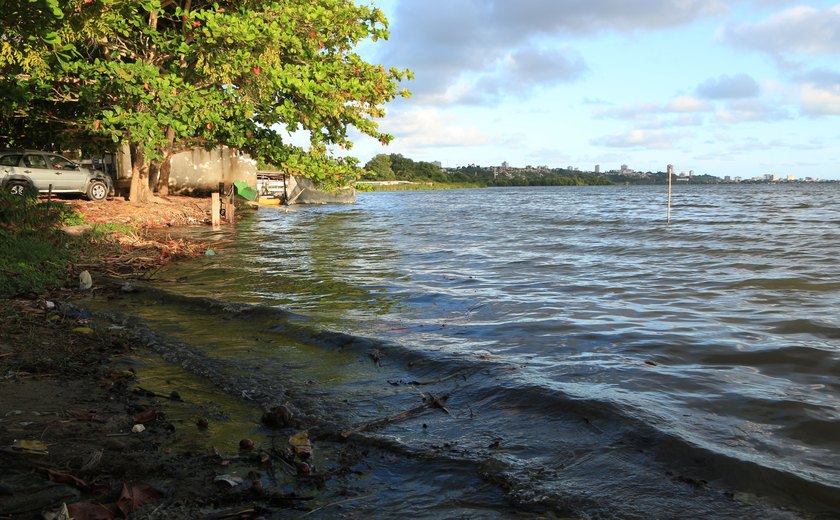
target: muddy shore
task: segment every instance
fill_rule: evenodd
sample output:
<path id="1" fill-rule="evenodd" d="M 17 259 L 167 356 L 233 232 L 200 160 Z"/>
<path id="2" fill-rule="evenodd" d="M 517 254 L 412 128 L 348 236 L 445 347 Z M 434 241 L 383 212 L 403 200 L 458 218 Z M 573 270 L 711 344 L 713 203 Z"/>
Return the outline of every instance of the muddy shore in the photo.
<path id="1" fill-rule="evenodd" d="M 94 319 L 72 302 L 86 296 L 69 280 L 67 289 L 3 300 L 0 315 L 0 455 L 0 518 L 73 518 L 77 520 L 121 518 L 257 518 L 283 510 L 306 514 L 308 498 L 295 492 L 264 491 L 261 481 L 266 472 L 279 473 L 292 482 L 301 481 L 307 489 L 321 485 L 307 461 L 308 438 L 300 433 L 281 410 L 262 418 L 266 410 L 254 409 L 252 424 L 264 423 L 266 430 L 274 433 L 270 449 L 254 445 L 244 430 L 239 452 L 221 451 L 212 446 L 213 416 L 204 408 L 183 398 L 177 390 L 160 393 L 140 386 L 132 360 L 149 352 L 116 325 Z M 101 203 L 66 201 L 84 215 L 85 224 L 120 223 L 131 225 L 144 236 L 122 236 L 98 258 L 82 259 L 72 270 L 90 270 L 97 299 L 123 298 L 134 278 L 143 277 L 145 272 L 175 258 L 202 253 L 202 245 L 175 242 L 164 234 L 167 227 L 204 223 L 207 218 L 207 202 L 199 199 L 175 198 L 148 206 L 134 206 L 118 200 Z M 181 441 L 201 436 L 201 444 Z M 227 475 L 234 466 L 243 477 Z M 179 419 L 168 418 L 173 410 Z"/>

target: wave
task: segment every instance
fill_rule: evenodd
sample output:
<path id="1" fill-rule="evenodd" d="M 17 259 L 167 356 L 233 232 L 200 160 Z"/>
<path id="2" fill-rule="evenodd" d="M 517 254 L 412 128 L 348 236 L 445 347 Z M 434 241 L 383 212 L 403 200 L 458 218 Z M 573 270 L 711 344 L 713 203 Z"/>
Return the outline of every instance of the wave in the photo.
<path id="1" fill-rule="evenodd" d="M 97 310 L 98 315 L 126 327 L 135 343 L 145 345 L 170 362 L 211 381 L 224 391 L 267 407 L 283 402 L 291 404 L 305 421 L 329 439 L 348 427 L 408 408 L 417 399 L 418 391 L 450 394 L 450 416 L 442 413 L 425 415 L 422 429 L 410 421 L 382 431 L 355 435 L 354 441 L 388 448 L 420 458 L 445 459 L 472 466 L 487 481 L 505 488 L 512 503 L 534 509 L 593 517 L 637 517 L 796 518 L 805 513 L 785 512 L 778 504 L 795 504 L 806 512 L 840 512 L 840 489 L 837 485 L 837 468 L 828 468 L 822 477 L 761 454 L 707 442 L 681 427 L 678 421 L 613 400 L 582 397 L 582 393 L 530 382 L 530 374 L 516 362 L 481 351 L 468 354 L 425 350 L 421 346 L 323 329 L 307 317 L 278 308 L 181 295 L 146 286 L 135 297 L 134 309 L 154 304 L 164 307 L 150 317 L 137 318 L 111 310 Z M 196 319 L 225 323 L 214 345 L 203 335 L 199 343 L 188 322 Z M 299 357 L 291 360 L 277 354 L 278 344 L 287 349 L 290 343 L 306 351 Z M 792 351 L 779 354 L 791 361 L 808 359 L 807 353 Z M 244 341 L 249 347 L 225 354 L 225 344 Z M 334 368 L 325 368 L 324 353 L 333 353 Z M 790 433 L 801 436 L 821 425 L 802 425 L 803 430 Z M 313 374 L 330 381 L 301 384 L 301 380 L 312 381 Z M 735 358 L 723 356 L 709 361 L 736 362 Z M 740 362 L 753 363 L 767 360 L 742 357 Z M 772 356 L 752 351 L 742 356 Z M 257 348 L 257 341 L 271 346 Z"/>

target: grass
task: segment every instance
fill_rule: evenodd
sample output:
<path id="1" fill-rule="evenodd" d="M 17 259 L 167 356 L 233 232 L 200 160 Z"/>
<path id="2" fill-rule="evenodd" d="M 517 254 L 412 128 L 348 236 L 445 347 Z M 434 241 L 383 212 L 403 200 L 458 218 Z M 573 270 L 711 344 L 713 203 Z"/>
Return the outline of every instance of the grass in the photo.
<path id="1" fill-rule="evenodd" d="M 479 183 L 451 183 L 429 182 L 419 182 L 414 184 L 402 184 L 380 185 L 360 184 L 356 186 L 357 190 L 374 192 L 381 191 L 412 191 L 435 190 L 447 190 L 473 188 L 482 188 L 487 186 Z"/>
<path id="2" fill-rule="evenodd" d="M 81 244 L 61 231 L 61 226 L 83 224 L 85 218 L 66 205 L 59 202 L 39 202 L 34 196 L 22 197 L 0 192 L 0 297 L 9 297 L 29 293 L 39 293 L 64 286 L 68 278 L 71 263 L 78 252 Z"/>

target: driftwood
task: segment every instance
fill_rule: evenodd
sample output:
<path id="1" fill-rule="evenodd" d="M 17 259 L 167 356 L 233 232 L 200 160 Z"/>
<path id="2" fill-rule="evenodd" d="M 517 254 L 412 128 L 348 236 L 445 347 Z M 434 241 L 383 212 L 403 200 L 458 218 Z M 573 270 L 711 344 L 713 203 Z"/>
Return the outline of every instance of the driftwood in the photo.
<path id="1" fill-rule="evenodd" d="M 205 520 L 221 520 L 229 518 L 244 518 L 245 516 L 252 517 L 266 513 L 266 509 L 256 506 L 242 506 L 244 507 L 231 508 L 215 511 L 207 514 L 202 518 Z"/>
<path id="2" fill-rule="evenodd" d="M 450 411 L 445 407 L 445 403 L 449 396 L 443 395 L 439 397 L 429 393 L 427 402 L 419 406 L 391 416 L 369 422 L 342 432 L 340 436 L 347 438 L 352 434 L 376 428 L 402 420 L 434 407 L 438 408 L 451 415 Z"/>

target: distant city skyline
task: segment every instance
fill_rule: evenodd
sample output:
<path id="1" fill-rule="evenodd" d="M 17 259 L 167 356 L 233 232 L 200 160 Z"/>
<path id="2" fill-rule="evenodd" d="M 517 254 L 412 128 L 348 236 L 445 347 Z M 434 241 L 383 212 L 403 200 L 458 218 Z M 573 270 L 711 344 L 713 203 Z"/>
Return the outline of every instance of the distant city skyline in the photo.
<path id="1" fill-rule="evenodd" d="M 571 164 L 590 171 L 597 163 L 604 172 L 628 163 L 640 171 L 660 171 L 668 162 L 711 175 L 749 178 L 767 174 L 840 180 L 840 4 L 830 2 L 773 0 L 656 0 L 640 3 L 593 0 L 584 3 L 561 0 L 427 0 L 373 0 L 391 20 L 391 40 L 366 44 L 360 49 L 365 59 L 414 70 L 416 79 L 405 84 L 415 95 L 386 106 L 387 116 L 380 125 L 397 138 L 389 147 L 356 135 L 357 144 L 349 153 L 365 162 L 378 153 L 399 153 L 416 160 L 439 161 L 445 168 L 476 164 L 547 165 L 557 169 Z"/>

